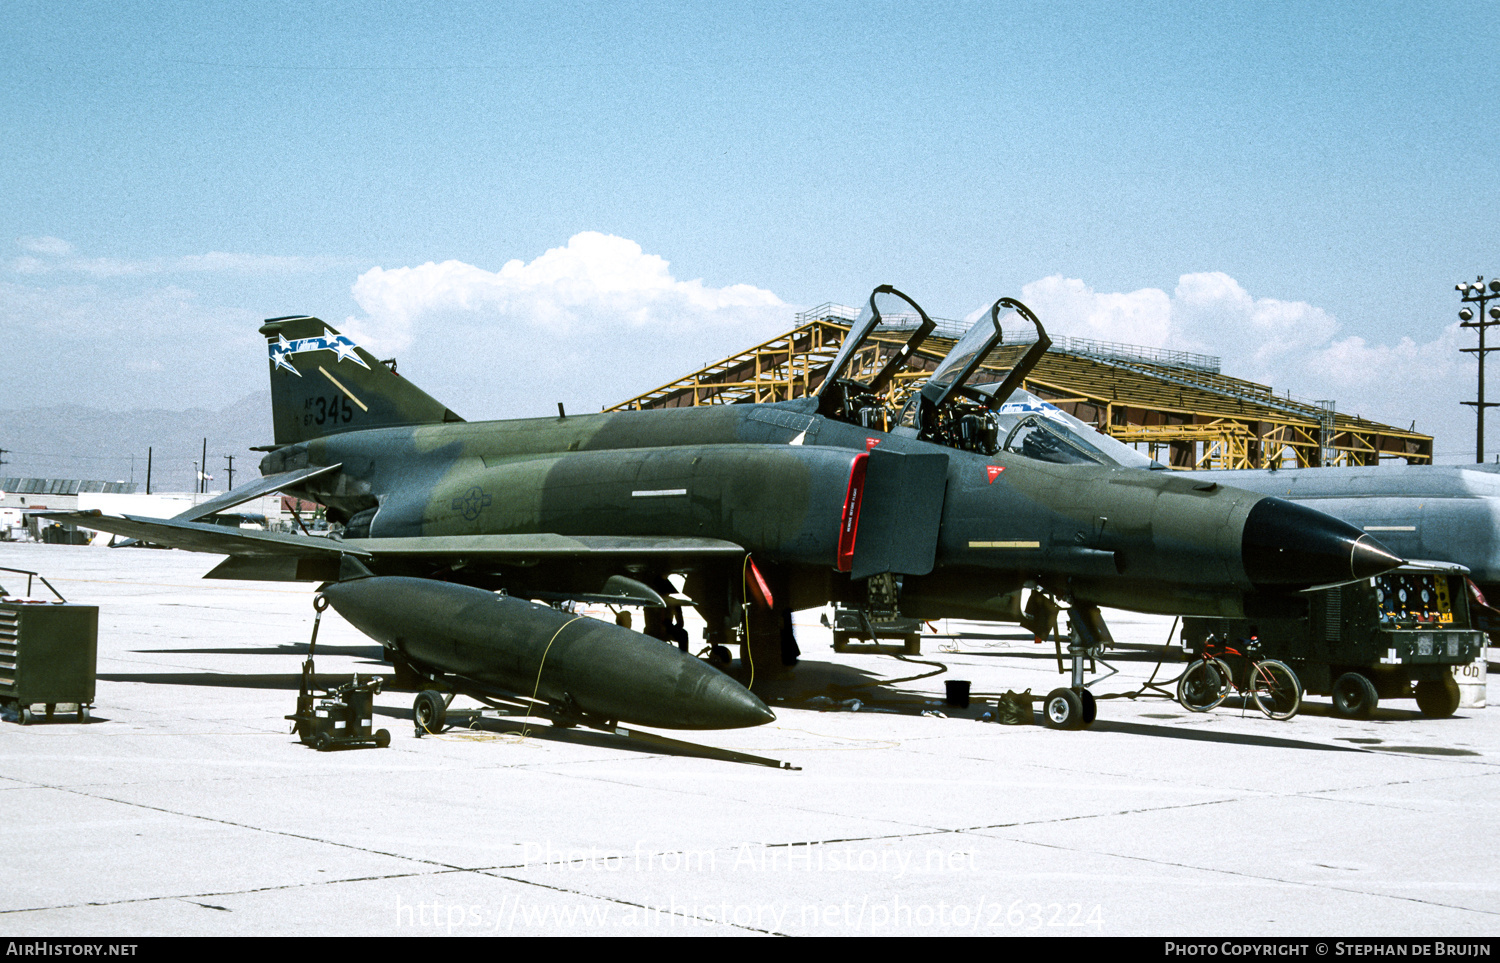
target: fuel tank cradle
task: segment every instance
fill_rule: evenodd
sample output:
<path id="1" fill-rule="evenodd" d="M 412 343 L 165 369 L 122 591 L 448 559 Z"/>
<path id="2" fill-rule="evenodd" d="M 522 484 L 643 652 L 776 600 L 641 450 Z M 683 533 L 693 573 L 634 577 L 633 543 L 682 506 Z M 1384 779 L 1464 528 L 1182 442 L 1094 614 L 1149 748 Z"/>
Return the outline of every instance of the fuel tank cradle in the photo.
<path id="1" fill-rule="evenodd" d="M 749 727 L 775 719 L 761 700 L 725 674 L 667 643 L 600 620 L 570 615 L 542 605 L 472 587 L 429 580 L 387 575 L 329 584 L 321 591 L 338 613 L 365 634 L 391 648 L 420 669 L 455 675 L 543 701 L 566 704 L 599 718 L 669 729 L 712 729 Z"/>

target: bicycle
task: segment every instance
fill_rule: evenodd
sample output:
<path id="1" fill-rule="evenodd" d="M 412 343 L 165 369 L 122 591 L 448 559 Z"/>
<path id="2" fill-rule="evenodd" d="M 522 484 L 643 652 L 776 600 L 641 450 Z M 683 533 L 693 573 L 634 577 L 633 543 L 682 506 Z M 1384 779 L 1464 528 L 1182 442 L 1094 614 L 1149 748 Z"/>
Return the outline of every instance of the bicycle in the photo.
<path id="1" fill-rule="evenodd" d="M 1195 662 L 1183 674 L 1178 684 L 1177 699 L 1189 711 L 1206 712 L 1220 705 L 1232 691 L 1244 696 L 1248 695 L 1268 717 L 1278 720 L 1291 719 L 1300 708 L 1302 687 L 1294 671 L 1282 661 L 1258 658 L 1259 642 L 1255 636 L 1241 641 L 1245 646 L 1244 653 L 1211 635 L 1205 642 Z"/>

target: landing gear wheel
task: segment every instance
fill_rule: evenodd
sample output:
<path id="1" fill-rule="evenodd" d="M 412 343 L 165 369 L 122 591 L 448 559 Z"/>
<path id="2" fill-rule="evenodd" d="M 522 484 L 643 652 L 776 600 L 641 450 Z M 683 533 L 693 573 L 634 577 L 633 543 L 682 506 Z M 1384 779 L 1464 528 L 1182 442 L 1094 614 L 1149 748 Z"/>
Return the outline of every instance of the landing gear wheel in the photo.
<path id="1" fill-rule="evenodd" d="M 437 733 L 443 730 L 446 718 L 446 704 L 441 693 L 428 689 L 417 694 L 413 706 L 413 719 L 418 732 Z"/>
<path id="2" fill-rule="evenodd" d="M 732 661 L 732 655 L 728 647 L 721 645 L 713 645 L 710 651 L 708 662 L 717 667 L 725 667 L 730 665 Z"/>
<path id="3" fill-rule="evenodd" d="M 381 748 L 385 748 L 389 746 L 391 739 L 390 732 L 386 729 L 382 728 L 375 733 L 374 738 L 376 747 Z"/>
<path id="4" fill-rule="evenodd" d="M 1058 729 L 1077 729 L 1086 724 L 1083 720 L 1084 710 L 1084 703 L 1079 693 L 1070 688 L 1058 688 L 1049 693 L 1043 705 L 1044 722 L 1048 727 Z"/>
<path id="5" fill-rule="evenodd" d="M 1378 704 L 1378 695 L 1371 679 L 1359 673 L 1350 671 L 1343 674 L 1335 681 L 1332 696 L 1333 707 L 1336 714 L 1348 718 L 1362 719 L 1369 718 Z"/>
<path id="6" fill-rule="evenodd" d="M 1415 687 L 1415 698 L 1422 715 L 1433 718 L 1446 718 L 1452 716 L 1459 706 L 1461 698 L 1461 693 L 1457 682 L 1452 676 L 1446 674 L 1440 679 L 1418 681 Z"/>
<path id="7" fill-rule="evenodd" d="M 326 732 L 320 732 L 314 737 L 313 744 L 313 748 L 320 752 L 324 752 L 328 751 L 332 748 L 333 744 L 331 736 Z"/>
<path id="8" fill-rule="evenodd" d="M 1097 719 L 1097 701 L 1089 689 L 1085 688 L 1079 691 L 1082 705 L 1081 727 L 1091 726 Z"/>
<path id="9" fill-rule="evenodd" d="M 1184 708 L 1197 712 L 1207 712 L 1222 703 L 1227 694 L 1229 675 L 1227 667 L 1217 659 L 1199 660 L 1189 666 L 1180 679 L 1177 691 L 1177 699 Z"/>
<path id="10" fill-rule="evenodd" d="M 1300 682 L 1291 668 L 1276 660 L 1263 660 L 1252 667 L 1251 684 L 1253 698 L 1257 705 L 1268 717 L 1278 720 L 1291 719 L 1300 709 L 1301 693 Z"/>

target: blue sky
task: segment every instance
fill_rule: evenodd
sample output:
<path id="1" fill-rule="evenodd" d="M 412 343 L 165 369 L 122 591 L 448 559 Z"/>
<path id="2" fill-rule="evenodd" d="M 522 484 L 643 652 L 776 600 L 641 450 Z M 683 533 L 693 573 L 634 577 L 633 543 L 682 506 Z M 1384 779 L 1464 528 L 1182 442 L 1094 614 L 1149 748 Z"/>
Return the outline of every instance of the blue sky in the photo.
<path id="1" fill-rule="evenodd" d="M 1004 294 L 1029 299 L 1052 331 L 1221 354 L 1226 371 L 1436 435 L 1445 460 L 1472 460 L 1474 371 L 1471 334 L 1457 331 L 1455 281 L 1500 270 L 1496 222 L 1500 31 L 1487 4 L 317 4 L 8 3 L 0 44 L 0 180 L 0 317 L 13 347 L 0 408 L 59 399 L 108 407 L 223 405 L 264 386 L 260 318 L 311 312 L 401 357 L 403 371 L 466 417 L 509 417 L 612 403 L 790 326 L 793 311 L 828 300 L 857 304 L 876 283 L 896 283 L 935 314 L 958 318 Z"/>

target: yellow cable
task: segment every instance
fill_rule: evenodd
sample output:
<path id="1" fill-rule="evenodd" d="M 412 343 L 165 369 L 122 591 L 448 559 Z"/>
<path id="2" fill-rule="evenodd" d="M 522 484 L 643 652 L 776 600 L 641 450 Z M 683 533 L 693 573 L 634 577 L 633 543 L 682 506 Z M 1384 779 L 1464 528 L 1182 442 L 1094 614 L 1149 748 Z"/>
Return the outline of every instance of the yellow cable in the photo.
<path id="1" fill-rule="evenodd" d="M 530 703 L 528 705 L 526 717 L 523 721 L 523 727 L 521 735 L 524 737 L 530 734 L 526 724 L 530 718 L 532 707 L 536 700 L 536 695 L 539 690 L 540 680 L 544 665 L 551 646 L 563 630 L 573 623 L 583 618 L 583 615 L 577 615 L 557 630 L 547 644 L 538 668 L 537 677 Z"/>

